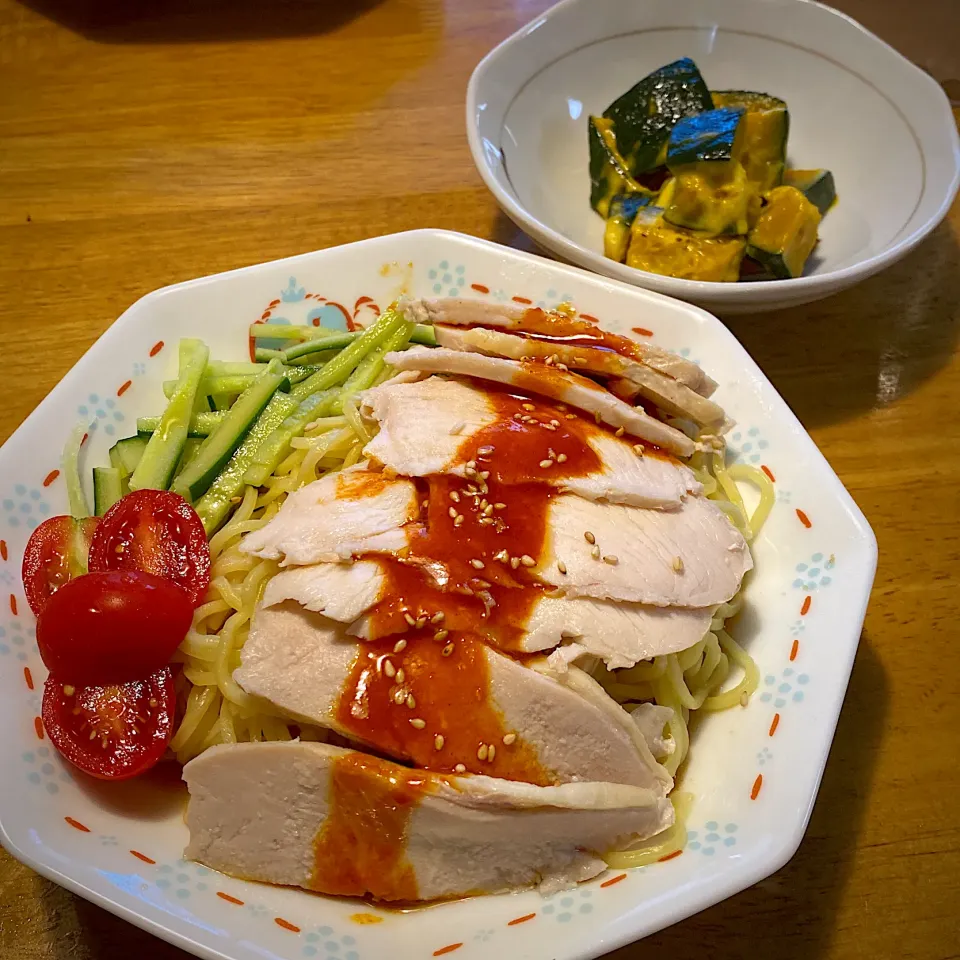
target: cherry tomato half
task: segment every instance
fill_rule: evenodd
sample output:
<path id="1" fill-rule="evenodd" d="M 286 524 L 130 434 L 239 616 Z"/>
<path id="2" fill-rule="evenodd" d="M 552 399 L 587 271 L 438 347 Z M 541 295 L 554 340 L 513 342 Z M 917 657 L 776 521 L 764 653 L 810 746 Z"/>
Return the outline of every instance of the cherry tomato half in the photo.
<path id="1" fill-rule="evenodd" d="M 76 687 L 67 685 L 52 675 L 46 680 L 42 706 L 42 720 L 50 740 L 63 757 L 83 771 L 99 779 L 120 780 L 130 778 L 147 770 L 161 759 L 173 734 L 176 700 L 174 679 L 170 668 L 166 667 L 148 678 L 119 685 Z"/>
<path id="2" fill-rule="evenodd" d="M 210 579 L 210 552 L 202 522 L 192 507 L 179 495 L 171 492 L 144 489 L 127 494 L 106 512 L 94 536 L 90 551 L 90 571 L 139 570 L 170 579 L 187 591 L 195 606 L 204 601 Z"/>
<path id="3" fill-rule="evenodd" d="M 62 586 L 70 580 L 87 572 L 91 539 L 100 519 L 93 517 L 77 520 L 70 516 L 56 516 L 48 519 L 39 525 L 31 535 L 25 549 L 22 567 L 22 579 L 27 600 L 34 614 L 38 615 L 48 599 Z"/>
<path id="4" fill-rule="evenodd" d="M 143 572 L 127 570 L 90 573 L 70 581 L 48 600 L 37 620 L 37 642 L 44 665 L 63 682 L 77 686 L 123 683 L 144 678 L 165 666 L 188 630 L 192 619 L 193 607 L 186 592 L 170 580 Z"/>

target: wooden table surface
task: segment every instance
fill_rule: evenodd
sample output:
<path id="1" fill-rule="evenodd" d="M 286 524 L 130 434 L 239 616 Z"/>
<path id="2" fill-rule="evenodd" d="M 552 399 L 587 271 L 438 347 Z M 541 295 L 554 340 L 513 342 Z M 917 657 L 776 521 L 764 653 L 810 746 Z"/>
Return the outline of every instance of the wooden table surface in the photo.
<path id="1" fill-rule="evenodd" d="M 310 0 L 258 3 L 253 0 L 0 0 L 0 354 L 8 366 L 0 382 L 0 440 L 5 439 L 124 308 L 155 287 L 218 271 L 403 229 L 440 226 L 527 247 L 528 242 L 498 211 L 472 166 L 464 133 L 464 93 L 470 71 L 487 49 L 548 6 L 546 0 Z M 936 960 L 960 956 L 960 715 L 957 614 L 960 562 L 955 482 L 960 475 L 960 203 L 944 224 L 908 259 L 852 291 L 811 307 L 732 321 L 731 326 L 805 424 L 869 519 L 879 537 L 880 568 L 839 728 L 809 831 L 796 857 L 779 873 L 734 898 L 613 956 L 625 960 L 661 953 L 672 960 L 745 957 Z M 187 956 L 46 881 L 0 851 L 0 956 L 6 960 L 109 960 L 122 954 L 169 960 Z M 849 0 L 838 5 L 862 19 L 960 95 L 960 5 L 953 0 Z M 13 362 L 28 342 L 42 362 Z"/>

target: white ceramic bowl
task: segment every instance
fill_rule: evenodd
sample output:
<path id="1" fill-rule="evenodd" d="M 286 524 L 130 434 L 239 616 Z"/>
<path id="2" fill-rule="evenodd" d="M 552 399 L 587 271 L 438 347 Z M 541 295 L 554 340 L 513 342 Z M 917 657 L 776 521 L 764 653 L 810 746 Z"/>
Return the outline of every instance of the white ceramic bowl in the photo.
<path id="1" fill-rule="evenodd" d="M 943 219 L 960 183 L 960 141 L 947 98 L 936 82 L 850 18 L 811 0 L 565 0 L 494 48 L 476 67 L 466 95 L 468 137 L 476 166 L 508 217 L 557 257 L 606 275 L 728 313 L 773 309 L 817 300 L 855 284 L 901 258 Z M 602 256 L 603 221 L 589 206 L 587 120 L 652 70 L 685 55 L 695 59 L 711 89 L 753 89 L 785 98 L 790 108 L 789 162 L 802 168 L 827 167 L 834 172 L 840 201 L 821 222 L 821 241 L 802 279 L 725 284 L 674 279 L 636 270 Z"/>
<path id="2" fill-rule="evenodd" d="M 201 957 L 231 960 L 374 960 L 452 955 L 453 960 L 588 960 L 703 909 L 776 871 L 796 851 L 810 814 L 851 669 L 876 564 L 876 543 L 866 521 L 798 421 L 739 343 L 715 317 L 687 304 L 477 239 L 440 231 L 420 231 L 374 239 L 157 290 L 127 309 L 0 450 L 0 764 L 0 840 L 14 855 L 58 883 Z M 33 621 L 18 579 L 23 548 L 38 520 L 66 511 L 64 480 L 58 473 L 61 447 L 77 419 L 91 423 L 84 467 L 105 462 L 109 445 L 135 430 L 135 418 L 163 409 L 162 381 L 175 371 L 177 340 L 200 335 L 218 358 L 243 359 L 249 324 L 267 313 L 273 322 L 343 324 L 347 317 L 369 317 L 403 292 L 418 296 L 459 295 L 553 306 L 565 300 L 627 336 L 639 324 L 651 331 L 653 342 L 699 360 L 719 383 L 716 398 L 739 424 L 730 437 L 732 458 L 764 467 L 774 477 L 778 500 L 754 548 L 756 564 L 735 634 L 757 660 L 763 679 L 749 706 L 707 716 L 696 730 L 682 787 L 694 795 L 686 851 L 674 860 L 627 872 L 612 871 L 572 891 L 545 899 L 535 892 L 471 899 L 407 913 L 228 878 L 181 859 L 186 836 L 176 775 L 117 784 L 95 783 L 58 760 L 37 720 L 45 671 L 37 653 Z"/>

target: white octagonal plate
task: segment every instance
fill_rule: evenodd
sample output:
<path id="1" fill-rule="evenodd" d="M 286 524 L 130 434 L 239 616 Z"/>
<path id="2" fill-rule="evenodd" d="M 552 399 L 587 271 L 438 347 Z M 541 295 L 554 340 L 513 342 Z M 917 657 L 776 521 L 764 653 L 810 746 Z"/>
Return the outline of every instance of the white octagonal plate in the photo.
<path id="1" fill-rule="evenodd" d="M 5 735 L 0 740 L 0 838 L 11 852 L 45 876 L 198 956 L 236 960 L 378 960 L 384 956 L 480 960 L 491 955 L 528 960 L 587 960 L 684 918 L 754 883 L 782 866 L 797 848 L 811 811 L 851 668 L 876 564 L 876 539 L 861 513 L 795 417 L 742 347 L 716 318 L 691 305 L 459 234 L 427 230 L 389 236 L 230 272 L 159 290 L 134 304 L 104 335 L 0 450 L 0 722 Z M 90 781 L 62 764 L 42 732 L 38 711 L 44 675 L 19 577 L 22 552 L 30 531 L 44 518 L 67 510 L 58 464 L 61 448 L 76 421 L 91 423 L 86 464 L 102 463 L 113 440 L 135 431 L 135 418 L 162 409 L 161 383 L 175 367 L 176 343 L 183 335 L 204 337 L 216 357 L 241 360 L 248 350 L 247 325 L 257 320 L 342 326 L 377 312 L 400 294 L 466 296 L 551 306 L 566 300 L 614 331 L 646 338 L 698 361 L 720 384 L 716 397 L 738 424 L 729 437 L 731 457 L 762 467 L 775 481 L 777 503 L 755 546 L 756 568 L 735 634 L 760 664 L 761 686 L 747 707 L 712 715 L 696 731 L 683 788 L 695 796 L 683 855 L 627 873 L 612 871 L 579 888 L 546 899 L 533 891 L 450 903 L 402 913 L 367 904 L 234 880 L 182 860 L 184 794 L 171 764 L 145 781 L 111 785 Z"/>

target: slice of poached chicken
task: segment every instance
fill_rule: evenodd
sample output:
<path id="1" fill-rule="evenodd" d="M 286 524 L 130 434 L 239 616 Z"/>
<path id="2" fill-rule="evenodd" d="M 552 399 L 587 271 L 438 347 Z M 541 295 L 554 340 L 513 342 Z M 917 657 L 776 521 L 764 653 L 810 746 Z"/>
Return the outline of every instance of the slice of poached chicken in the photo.
<path id="1" fill-rule="evenodd" d="M 651 401 L 667 413 L 716 428 L 724 424 L 725 416 L 722 408 L 683 384 L 641 362 L 625 358 L 606 349 L 531 339 L 516 335 L 483 328 L 464 328 L 436 325 L 434 329 L 438 344 L 443 347 L 464 352 L 474 352 L 516 360 L 533 359 L 562 363 L 570 369 L 610 378 L 620 378 L 633 386 L 632 395 L 623 399 L 633 399 L 639 395 Z"/>
<path id="2" fill-rule="evenodd" d="M 364 464 L 322 477 L 289 495 L 274 518 L 263 527 L 246 535 L 241 544 L 241 550 L 268 559 L 280 559 L 283 564 L 304 564 L 345 559 L 369 549 L 393 551 L 402 549 L 407 543 L 403 525 L 418 517 L 419 505 L 416 489 L 411 481 L 367 470 Z"/>
<path id="3" fill-rule="evenodd" d="M 554 497 L 548 508 L 548 537 L 532 572 L 544 582 L 555 586 L 569 596 L 582 596 L 650 604 L 658 606 L 707 607 L 728 601 L 738 592 L 743 577 L 753 566 L 752 556 L 744 537 L 716 505 L 703 497 L 688 497 L 679 510 L 661 511 L 597 503 L 567 494 Z"/>
<path id="4" fill-rule="evenodd" d="M 410 320 L 420 323 L 494 328 L 541 338 L 548 342 L 603 348 L 625 357 L 631 357 L 668 376 L 705 397 L 710 397 L 718 385 L 698 365 L 680 356 L 648 343 L 611 333 L 592 322 L 565 314 L 512 304 L 500 304 L 465 298 L 401 299 L 398 305 Z"/>
<path id="5" fill-rule="evenodd" d="M 622 427 L 626 433 L 654 444 L 671 453 L 684 457 L 693 455 L 695 443 L 682 432 L 648 415 L 641 409 L 627 404 L 588 378 L 539 363 L 526 363 L 474 353 L 466 353 L 445 348 L 414 347 L 404 351 L 387 354 L 384 360 L 398 370 L 416 370 L 478 378 L 514 387 L 521 391 L 538 394 L 583 410 L 616 429 Z"/>
<path id="6" fill-rule="evenodd" d="M 654 789 L 666 789 L 671 781 L 666 771 L 638 749 L 623 725 L 564 685 L 497 652 L 473 636 L 454 632 L 438 641 L 432 629 L 411 630 L 399 645 L 392 637 L 383 642 L 359 644 L 335 622 L 290 603 L 257 609 L 234 678 L 247 693 L 264 699 L 287 715 L 334 731 L 424 769 L 471 772 L 544 785 L 593 780 L 624 783 Z"/>
<path id="7" fill-rule="evenodd" d="M 190 795 L 186 821 L 190 836 L 184 856 L 229 875 L 334 894 L 397 901 L 429 900 L 501 892 L 538 885 L 548 894 L 600 874 L 606 867 L 601 854 L 660 833 L 674 822 L 672 804 L 658 791 L 611 783 L 579 783 L 542 787 L 481 776 L 455 776 L 425 773 L 328 744 L 297 742 L 218 745 L 209 749 L 183 768 Z"/>
<path id="8" fill-rule="evenodd" d="M 524 623 L 510 625 L 520 632 L 510 638 L 509 648 L 526 653 L 548 651 L 566 641 L 575 640 L 586 654 L 603 659 L 610 670 L 633 666 L 642 660 L 687 649 L 700 641 L 707 631 L 715 608 L 658 607 L 580 597 L 557 597 L 541 591 L 524 612 Z M 320 564 L 283 570 L 268 582 L 261 603 L 270 608 L 291 600 L 308 609 L 347 625 L 346 632 L 361 639 L 380 639 L 406 629 L 404 621 L 363 615 L 388 598 L 390 587 L 388 575 L 376 557 L 349 564 Z M 488 627 L 494 643 L 502 641 L 497 635 L 496 609 L 486 614 L 481 603 L 469 622 L 460 623 L 456 612 L 448 613 L 444 627 L 456 629 L 471 628 L 482 634 Z M 437 592 L 437 607 L 452 606 L 442 593 Z"/>
<path id="9" fill-rule="evenodd" d="M 437 474 L 468 475 L 472 446 L 470 439 L 502 445 L 508 458 L 527 433 L 542 433 L 547 423 L 558 438 L 568 434 L 595 452 L 596 465 L 583 475 L 556 476 L 557 471 L 539 471 L 538 480 L 579 496 L 654 508 L 675 508 L 688 493 L 698 493 L 703 489 L 688 467 L 666 457 L 638 457 L 632 445 L 579 415 L 572 423 L 566 411 L 540 402 L 533 414 L 526 414 L 519 399 L 469 382 L 433 376 L 415 383 L 385 384 L 367 391 L 362 397 L 362 412 L 379 423 L 380 431 L 364 449 L 364 456 L 377 460 L 401 475 L 424 477 Z"/>

